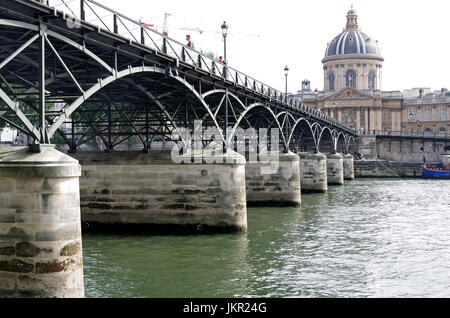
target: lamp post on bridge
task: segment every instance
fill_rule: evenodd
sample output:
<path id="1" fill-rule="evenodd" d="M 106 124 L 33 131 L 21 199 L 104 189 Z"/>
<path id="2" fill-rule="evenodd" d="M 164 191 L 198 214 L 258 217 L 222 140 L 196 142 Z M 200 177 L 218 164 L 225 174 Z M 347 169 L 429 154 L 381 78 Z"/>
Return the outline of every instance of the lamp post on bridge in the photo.
<path id="1" fill-rule="evenodd" d="M 223 145 L 223 149 L 224 153 L 226 153 L 228 149 L 228 144 L 227 146 L 228 138 L 228 88 L 226 88 L 226 94 L 224 112 L 224 128 L 223 128 L 225 139 L 226 142 Z M 223 65 L 224 63 L 223 71 L 223 75 L 226 80 L 227 76 L 227 59 L 226 44 L 226 40 L 228 32 L 228 26 L 225 21 L 224 22 L 221 27 L 224 40 L 224 58 Z"/>
<path id="2" fill-rule="evenodd" d="M 285 135 L 286 141 L 285 146 L 284 153 L 288 153 L 289 151 L 289 146 L 288 142 L 289 142 L 288 138 L 289 138 L 288 124 L 289 122 L 288 117 L 286 114 L 285 124 L 284 122 L 285 128 Z M 285 76 L 285 101 L 287 104 L 288 100 L 288 77 L 289 69 L 287 65 L 284 70 Z"/>
<path id="3" fill-rule="evenodd" d="M 315 101 L 316 105 L 315 105 L 316 107 L 314 108 L 318 109 L 318 98 L 319 92 L 317 88 L 316 88 L 314 92 L 315 97 Z"/>
<path id="4" fill-rule="evenodd" d="M 227 61 L 227 51 L 226 42 L 228 31 L 228 26 L 226 23 L 226 21 L 224 21 L 221 27 L 222 30 L 222 34 L 224 39 L 224 69 L 223 67 L 224 72 L 224 76 L 226 79 L 227 75 L 227 71 L 226 69 Z"/>
<path id="5" fill-rule="evenodd" d="M 289 69 L 287 65 L 284 70 L 285 76 L 285 101 L 287 104 L 288 100 L 288 77 Z"/>

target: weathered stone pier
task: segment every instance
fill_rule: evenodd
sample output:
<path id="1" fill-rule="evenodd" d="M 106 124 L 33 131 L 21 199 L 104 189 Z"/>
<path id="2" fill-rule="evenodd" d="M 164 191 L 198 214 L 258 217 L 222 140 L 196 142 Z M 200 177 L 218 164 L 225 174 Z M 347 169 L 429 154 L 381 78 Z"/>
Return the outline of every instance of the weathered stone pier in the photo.
<path id="1" fill-rule="evenodd" d="M 204 154 L 200 160 L 201 164 L 187 163 L 173 163 L 169 151 L 152 151 L 146 155 L 141 152 L 79 153 L 74 155 L 82 164 L 81 193 L 81 203 L 82 221 L 92 230 L 97 229 L 101 230 L 118 229 L 129 231 L 153 231 L 202 233 L 247 231 L 245 175 L 245 158 L 234 152 L 229 152 L 220 158 Z"/>
<path id="2" fill-rule="evenodd" d="M 354 158 L 352 155 L 348 154 L 344 154 L 343 159 L 344 179 L 347 180 L 353 180 L 355 179 L 354 166 Z"/>
<path id="3" fill-rule="evenodd" d="M 297 206 L 301 204 L 300 162 L 299 156 L 291 152 L 287 153 L 280 153 L 264 155 L 259 155 L 259 160 L 256 162 L 247 162 L 246 169 L 247 203 L 251 206 Z"/>
<path id="4" fill-rule="evenodd" d="M 301 187 L 302 193 L 321 192 L 326 192 L 328 189 L 327 166 L 327 158 L 324 154 L 320 153 L 300 153 L 300 159 Z"/>
<path id="5" fill-rule="evenodd" d="M 340 154 L 336 153 L 334 154 L 328 154 L 327 157 L 327 176 L 328 184 L 331 185 L 343 185 L 344 183 L 344 173 L 343 156 Z"/>
<path id="6" fill-rule="evenodd" d="M 31 153 L 28 147 L 14 148 L 0 148 L 0 297 L 28 297 L 65 298 L 84 297 L 83 267 L 81 234 L 79 178 L 81 169 L 77 161 L 49 146 L 41 146 L 41 153 Z"/>

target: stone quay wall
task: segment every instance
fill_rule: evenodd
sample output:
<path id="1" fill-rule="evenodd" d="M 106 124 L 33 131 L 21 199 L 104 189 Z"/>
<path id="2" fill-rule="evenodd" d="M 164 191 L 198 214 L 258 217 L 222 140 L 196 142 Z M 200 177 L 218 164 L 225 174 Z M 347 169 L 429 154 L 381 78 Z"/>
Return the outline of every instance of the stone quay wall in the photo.
<path id="1" fill-rule="evenodd" d="M 431 138 L 421 137 L 412 138 L 387 136 L 358 136 L 358 152 L 363 154 L 365 159 L 371 160 L 376 159 L 390 160 L 391 161 L 412 163 L 413 162 L 423 162 L 424 156 L 427 162 L 439 162 L 440 156 L 445 153 L 444 149 L 446 146 L 450 146 L 450 140 L 440 140 Z"/>
<path id="2" fill-rule="evenodd" d="M 248 162 L 245 168 L 247 195 L 247 204 L 250 206 L 297 206 L 301 204 L 300 157 L 291 152 L 286 154 L 283 153 L 270 155 L 266 157 L 260 157 L 259 162 Z M 271 158 L 277 161 L 279 156 L 279 163 L 270 162 Z M 274 167 L 272 172 L 271 166 Z"/>
<path id="3" fill-rule="evenodd" d="M 435 141 L 428 139 L 412 139 L 390 138 L 383 138 L 377 137 L 377 150 L 378 158 L 381 159 L 400 162 L 423 162 L 424 156 L 427 163 L 438 162 L 440 161 L 440 157 L 444 152 L 444 146 L 450 146 L 450 141 Z"/>
<path id="4" fill-rule="evenodd" d="M 82 166 L 82 176 L 80 180 L 81 206 L 81 214 L 85 227 L 101 229 L 115 228 L 119 227 L 123 230 L 142 227 L 144 231 L 151 230 L 166 232 L 170 231 L 193 232 L 198 233 L 243 231 L 247 230 L 247 219 L 245 177 L 245 158 L 236 154 L 226 155 L 229 163 L 217 164 L 176 164 L 172 162 L 169 151 L 153 151 L 148 154 L 138 152 L 80 153 L 74 154 Z"/>
<path id="5" fill-rule="evenodd" d="M 0 297 L 24 297 L 67 298 L 84 297 L 83 268 L 80 213 L 79 177 L 81 169 L 77 161 L 51 148 L 44 149 L 41 153 L 30 153 L 27 146 L 18 148 L 0 148 Z"/>
<path id="6" fill-rule="evenodd" d="M 360 160 L 354 162 L 355 168 L 355 177 L 360 178 L 404 178 L 412 178 L 421 176 L 421 163 L 417 163 L 395 162 L 384 160 Z"/>

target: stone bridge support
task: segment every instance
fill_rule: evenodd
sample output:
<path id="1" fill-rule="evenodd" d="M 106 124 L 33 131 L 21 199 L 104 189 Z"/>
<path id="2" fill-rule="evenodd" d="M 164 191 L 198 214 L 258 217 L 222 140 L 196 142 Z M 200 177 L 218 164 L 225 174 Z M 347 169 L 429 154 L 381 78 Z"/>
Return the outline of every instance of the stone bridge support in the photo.
<path id="1" fill-rule="evenodd" d="M 79 185 L 80 167 L 77 161 L 49 147 L 43 148 L 40 153 L 30 153 L 28 146 L 19 148 L 0 148 L 0 297 L 22 297 L 71 298 L 84 297 L 82 249 L 80 216 Z"/>
<path id="2" fill-rule="evenodd" d="M 345 154 L 343 157 L 344 178 L 346 180 L 353 180 L 355 179 L 354 166 L 354 158 L 353 156 L 349 154 Z"/>
<path id="3" fill-rule="evenodd" d="M 199 164 L 189 163 L 174 163 L 171 158 L 171 153 L 166 151 L 152 151 L 147 154 L 136 152 L 90 153 L 78 153 L 74 155 L 82 164 L 82 176 L 80 180 L 82 221 L 89 230 L 117 230 L 126 232 L 177 233 L 217 233 L 243 231 L 247 231 L 247 219 L 245 177 L 245 158 L 233 152 L 214 158 L 204 155 Z"/>
<path id="4" fill-rule="evenodd" d="M 320 153 L 300 153 L 300 157 L 301 189 L 303 193 L 324 192 L 328 191 L 327 168 L 327 158 L 324 154 Z"/>
<path id="5" fill-rule="evenodd" d="M 299 206 L 301 203 L 300 166 L 300 160 L 299 156 L 291 152 L 287 153 L 272 153 L 267 156 L 259 156 L 258 162 L 247 162 L 246 169 L 247 202 L 249 206 Z"/>
<path id="6" fill-rule="evenodd" d="M 337 153 L 335 154 L 328 154 L 327 157 L 327 173 L 328 185 L 343 185 L 344 183 L 344 170 L 343 157 L 341 154 Z"/>

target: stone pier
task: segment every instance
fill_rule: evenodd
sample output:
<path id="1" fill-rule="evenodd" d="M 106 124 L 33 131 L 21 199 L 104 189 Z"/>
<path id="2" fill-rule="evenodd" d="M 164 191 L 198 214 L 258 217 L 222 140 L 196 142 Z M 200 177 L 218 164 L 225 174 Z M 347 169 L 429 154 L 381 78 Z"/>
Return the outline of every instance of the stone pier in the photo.
<path id="1" fill-rule="evenodd" d="M 49 146 L 42 149 L 40 153 L 31 153 L 28 147 L 12 148 L 0 148 L 0 297 L 20 297 L 71 298 L 84 297 L 83 269 L 80 212 L 79 189 L 79 178 L 81 169 L 77 161 Z"/>
<path id="2" fill-rule="evenodd" d="M 327 157 L 327 173 L 328 185 L 343 185 L 344 183 L 344 175 L 343 156 L 340 154 L 328 154 Z"/>
<path id="3" fill-rule="evenodd" d="M 266 156 L 260 156 L 258 162 L 247 162 L 246 169 L 247 201 L 248 206 L 299 206 L 301 203 L 300 168 L 300 161 L 299 156 L 291 152 L 287 153 L 273 153 Z"/>
<path id="4" fill-rule="evenodd" d="M 82 176 L 80 180 L 82 221 L 86 230 L 115 231 L 137 233 L 217 233 L 243 231 L 247 231 L 247 219 L 245 177 L 245 158 L 233 152 L 219 158 L 209 158 L 205 154 L 199 164 L 187 163 L 174 163 L 171 158 L 171 153 L 167 151 L 152 151 L 146 154 L 139 152 L 85 153 L 74 154 L 82 166 Z M 224 162 L 207 163 L 217 159 Z"/>
<path id="5" fill-rule="evenodd" d="M 353 156 L 349 154 L 345 154 L 343 157 L 344 178 L 346 180 L 353 180 L 355 179 L 354 166 L 354 158 Z"/>
<path id="6" fill-rule="evenodd" d="M 322 192 L 321 193 L 328 191 L 327 170 L 327 158 L 324 154 L 318 153 L 313 154 L 311 153 L 300 153 L 300 163 L 301 185 L 301 189 L 302 193 Z"/>

